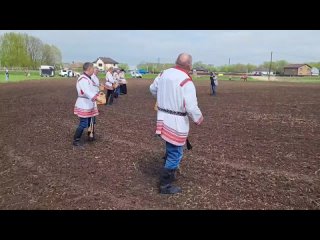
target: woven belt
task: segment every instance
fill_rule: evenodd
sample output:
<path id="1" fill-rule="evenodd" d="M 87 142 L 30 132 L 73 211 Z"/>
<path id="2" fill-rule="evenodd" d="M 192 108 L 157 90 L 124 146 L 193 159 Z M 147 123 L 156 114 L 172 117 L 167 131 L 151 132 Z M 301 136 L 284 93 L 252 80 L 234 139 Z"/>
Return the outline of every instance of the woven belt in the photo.
<path id="1" fill-rule="evenodd" d="M 182 113 L 184 112 L 178 112 L 170 110 L 165 109 L 158 107 L 158 110 L 164 112 L 175 115 L 181 116 L 185 116 L 188 114 L 186 112 Z"/>
<path id="2" fill-rule="evenodd" d="M 90 99 L 87 97 L 83 96 L 79 96 L 77 97 L 81 98 Z"/>

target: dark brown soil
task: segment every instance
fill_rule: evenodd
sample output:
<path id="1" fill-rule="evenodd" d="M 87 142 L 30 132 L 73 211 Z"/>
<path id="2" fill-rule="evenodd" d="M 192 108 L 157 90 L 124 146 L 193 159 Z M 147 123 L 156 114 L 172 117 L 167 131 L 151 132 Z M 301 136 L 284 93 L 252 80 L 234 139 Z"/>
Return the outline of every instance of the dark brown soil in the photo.
<path id="1" fill-rule="evenodd" d="M 177 184 L 182 187 L 183 192 L 173 196 L 158 194 L 159 171 L 163 164 L 164 142 L 155 136 L 156 113 L 153 109 L 155 101 L 149 92 L 150 80 L 128 79 L 128 95 L 118 97 L 113 106 L 99 106 L 100 114 L 97 118 L 97 141 L 89 144 L 84 137 L 84 148 L 74 148 L 71 141 L 79 120 L 73 113 L 76 94 L 74 79 L 65 79 L 0 84 L 0 119 L 1 127 L 0 150 L 0 209 L 320 209 L 320 85 L 284 83 L 220 81 L 217 97 L 209 96 L 209 81 L 196 82 L 197 94 L 200 108 L 205 116 L 202 126 L 191 125 L 190 140 L 193 146 L 193 151 L 185 151 Z"/>

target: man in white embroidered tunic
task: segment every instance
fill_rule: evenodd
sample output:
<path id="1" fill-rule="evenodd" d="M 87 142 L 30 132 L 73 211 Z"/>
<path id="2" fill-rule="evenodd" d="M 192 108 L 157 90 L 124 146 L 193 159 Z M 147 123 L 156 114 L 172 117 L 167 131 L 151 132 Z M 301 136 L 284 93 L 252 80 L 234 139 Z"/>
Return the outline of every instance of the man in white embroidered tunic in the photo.
<path id="1" fill-rule="evenodd" d="M 73 145 L 78 146 L 80 145 L 80 140 L 84 129 L 89 127 L 92 121 L 92 128 L 91 130 L 94 134 L 94 129 L 95 117 L 99 114 L 96 101 L 99 94 L 95 85 L 95 83 L 91 78 L 94 71 L 93 63 L 86 62 L 83 66 L 83 74 L 78 78 L 76 86 L 78 97 L 74 109 L 74 114 L 78 116 L 80 121 L 74 136 Z M 93 141 L 95 137 L 91 137 L 93 138 L 88 140 Z"/>
<path id="2" fill-rule="evenodd" d="M 160 193 L 165 194 L 175 194 L 182 190 L 178 187 L 171 184 L 175 179 L 175 174 L 178 167 L 183 156 L 183 146 L 186 142 L 189 131 L 189 116 L 195 124 L 200 125 L 203 120 L 203 116 L 198 106 L 196 94 L 196 90 L 189 72 L 192 68 L 192 58 L 190 54 L 183 53 L 178 56 L 176 62 L 176 66 L 168 69 L 164 71 L 156 77 L 150 88 L 152 95 L 156 97 L 158 106 L 156 134 L 160 135 L 166 142 L 166 160 L 165 165 L 161 172 L 160 181 Z"/>
<path id="3" fill-rule="evenodd" d="M 114 92 L 113 83 L 114 85 L 115 81 L 112 74 L 113 70 L 113 67 L 110 67 L 106 73 L 106 81 L 105 85 L 107 90 L 106 101 L 106 105 L 111 105 L 113 104 Z M 110 101 L 109 99 L 110 96 Z"/>
<path id="4" fill-rule="evenodd" d="M 98 76 L 99 72 L 99 68 L 98 67 L 94 67 L 94 72 L 91 77 L 92 81 L 93 80 L 95 88 L 96 86 L 96 91 L 98 92 L 100 91 L 99 86 L 100 86 L 100 82 Z"/>

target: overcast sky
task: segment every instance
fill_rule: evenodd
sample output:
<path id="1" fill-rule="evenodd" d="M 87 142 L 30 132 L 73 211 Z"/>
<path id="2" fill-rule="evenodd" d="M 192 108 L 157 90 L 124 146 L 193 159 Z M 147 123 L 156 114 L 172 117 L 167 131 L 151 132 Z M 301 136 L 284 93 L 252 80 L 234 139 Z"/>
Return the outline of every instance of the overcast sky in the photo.
<path id="1" fill-rule="evenodd" d="M 91 31 L 83 30 L 16 30 L 12 31 L 8 30 L 4 31 L 0 30 L 0 34 L 7 32 L 20 32 L 40 38 L 43 42 L 56 45 L 61 50 L 62 54 L 63 62 L 77 62 L 94 61 L 98 57 L 110 57 L 119 62 L 128 64 L 134 66 L 142 62 L 150 62 L 173 63 L 179 53 L 184 52 L 190 53 L 193 57 L 193 62 L 198 61 L 208 64 L 213 64 L 219 66 L 229 63 L 229 57 L 231 60 L 231 64 L 240 63 L 246 64 L 249 63 L 257 65 L 270 60 L 270 53 L 273 52 L 273 61 L 284 59 L 292 63 L 300 63 L 314 61 L 320 61 L 320 30 L 217 30 L 95 30 Z"/>

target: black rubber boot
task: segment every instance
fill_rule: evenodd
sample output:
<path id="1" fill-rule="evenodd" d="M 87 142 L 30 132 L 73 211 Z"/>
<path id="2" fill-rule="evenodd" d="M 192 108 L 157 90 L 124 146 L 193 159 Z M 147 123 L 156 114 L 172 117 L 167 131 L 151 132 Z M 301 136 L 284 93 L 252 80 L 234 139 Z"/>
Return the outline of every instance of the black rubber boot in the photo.
<path id="1" fill-rule="evenodd" d="M 74 146 L 78 146 L 82 145 L 80 143 L 80 141 L 83 131 L 83 129 L 79 128 L 77 128 L 77 129 L 74 136 L 73 144 Z"/>
<path id="2" fill-rule="evenodd" d="M 112 105 L 113 103 L 113 90 L 107 90 L 107 94 L 106 99 L 107 100 L 105 105 Z"/>
<path id="3" fill-rule="evenodd" d="M 177 169 L 173 169 L 170 171 L 173 171 L 173 181 L 176 181 L 177 177 L 176 178 L 177 172 L 179 169 L 178 167 Z M 165 166 L 167 157 L 167 154 L 165 154 L 165 156 L 161 159 L 165 160 L 163 162 L 163 166 Z"/>
<path id="4" fill-rule="evenodd" d="M 163 168 L 161 173 L 160 180 L 160 193 L 163 194 L 175 194 L 181 192 L 181 188 L 180 188 L 176 186 L 172 185 L 172 181 L 173 182 L 175 177 L 175 173 L 176 169 L 171 169 Z"/>
<path id="5" fill-rule="evenodd" d="M 114 100 L 114 93 L 113 91 L 110 95 L 110 98 L 108 102 L 108 105 L 112 105 Z"/>
<path id="6" fill-rule="evenodd" d="M 173 169 L 172 171 L 173 173 L 173 177 L 172 177 L 174 182 L 175 181 L 177 180 L 177 173 L 178 167 L 177 169 Z"/>
<path id="7" fill-rule="evenodd" d="M 123 86 L 123 94 L 127 94 L 127 87 L 125 83 Z"/>

